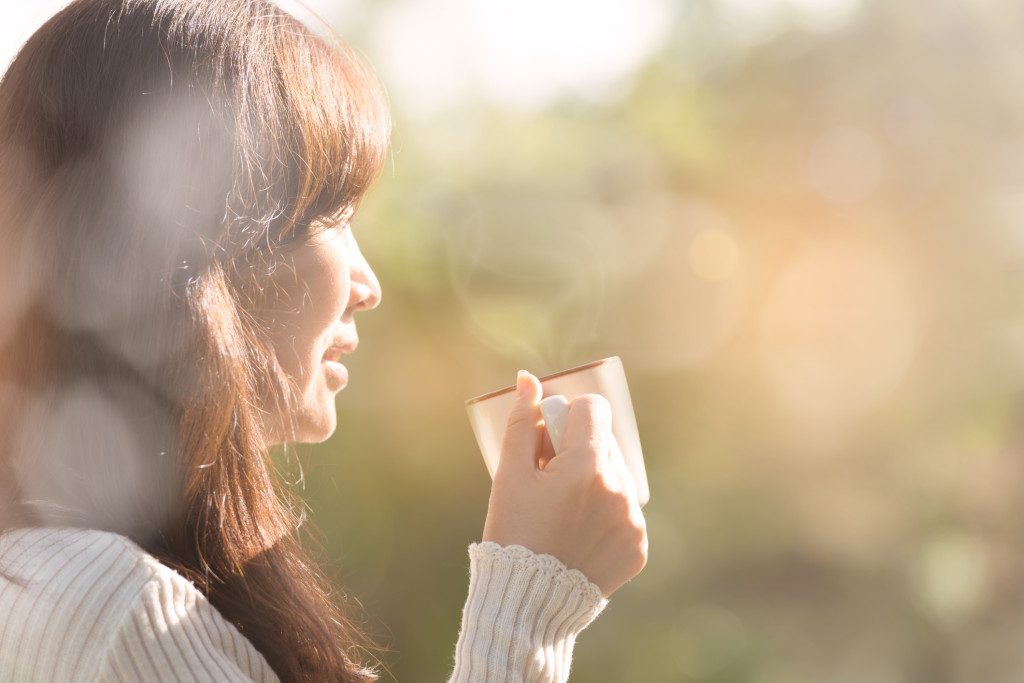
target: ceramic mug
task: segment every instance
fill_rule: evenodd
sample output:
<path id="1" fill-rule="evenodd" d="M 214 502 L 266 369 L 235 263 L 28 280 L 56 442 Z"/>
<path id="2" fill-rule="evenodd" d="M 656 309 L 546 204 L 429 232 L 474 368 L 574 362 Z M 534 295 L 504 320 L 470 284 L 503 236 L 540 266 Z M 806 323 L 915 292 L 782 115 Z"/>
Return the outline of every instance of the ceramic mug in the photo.
<path id="1" fill-rule="evenodd" d="M 640 506 L 646 505 L 649 499 L 649 489 L 635 415 L 621 359 L 617 355 L 538 378 L 543 388 L 542 407 L 548 436 L 555 445 L 560 438 L 561 426 L 556 422 L 563 421 L 568 403 L 577 396 L 588 393 L 600 394 L 610 402 L 612 414 L 612 428 L 614 439 L 635 482 Z M 471 398 L 465 402 L 471 425 L 489 473 L 493 479 L 500 458 L 501 446 L 509 415 L 515 403 L 515 385 Z"/>

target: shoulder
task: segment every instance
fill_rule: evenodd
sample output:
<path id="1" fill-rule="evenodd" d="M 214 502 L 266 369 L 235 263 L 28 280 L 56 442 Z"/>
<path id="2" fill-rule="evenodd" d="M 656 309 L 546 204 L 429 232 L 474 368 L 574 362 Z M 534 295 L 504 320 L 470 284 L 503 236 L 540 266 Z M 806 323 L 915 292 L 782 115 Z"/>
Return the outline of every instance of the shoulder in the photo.
<path id="1" fill-rule="evenodd" d="M 153 575 L 153 569 L 145 558 L 149 555 L 127 538 L 110 532 L 62 527 L 40 527 L 8 530 L 0 534 L 0 631 L 0 672 L 35 676 L 45 680 L 64 680 L 72 669 L 95 671 L 102 653 L 102 644 L 108 641 L 140 591 Z"/>
<path id="2" fill-rule="evenodd" d="M 80 614 L 84 610 L 98 616 L 137 596 L 144 586 L 156 579 L 171 579 L 170 574 L 185 582 L 177 572 L 163 564 L 127 537 L 108 531 L 67 527 L 35 527 L 4 530 L 0 535 L 0 614 L 10 615 L 15 610 L 23 611 L 30 604 L 33 612 L 42 614 L 66 612 Z"/>
<path id="3" fill-rule="evenodd" d="M 0 591 L 10 592 L 9 583 L 36 590 L 60 580 L 87 574 L 98 565 L 110 569 L 133 567 L 138 564 L 147 565 L 147 569 L 153 569 L 152 563 L 160 563 L 127 537 L 108 531 L 67 527 L 32 527 L 0 530 L 0 570 L 7 576 L 0 579 Z M 98 579 L 106 578 L 108 574 L 101 572 L 96 575 Z"/>
<path id="4" fill-rule="evenodd" d="M 226 659 L 241 659 L 242 665 L 224 664 L 218 680 L 274 680 L 264 675 L 270 669 L 252 646 L 219 614 L 193 584 L 125 536 L 107 531 L 65 528 L 11 529 L 0 534 L 0 585 L 0 676 L 58 681 L 97 680 L 118 676 L 136 680 L 182 679 L 206 680 L 201 671 L 192 671 L 193 661 L 226 652 Z"/>

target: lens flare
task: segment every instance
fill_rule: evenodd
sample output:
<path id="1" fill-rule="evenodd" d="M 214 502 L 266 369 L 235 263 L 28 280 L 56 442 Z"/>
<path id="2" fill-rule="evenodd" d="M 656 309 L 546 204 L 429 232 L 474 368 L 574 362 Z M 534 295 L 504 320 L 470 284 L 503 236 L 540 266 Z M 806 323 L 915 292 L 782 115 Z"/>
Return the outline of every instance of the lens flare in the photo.
<path id="1" fill-rule="evenodd" d="M 827 422 L 846 422 L 882 405 L 901 381 L 913 357 L 917 339 L 916 309 L 905 267 L 879 250 L 847 243 L 835 242 L 809 246 L 786 266 L 771 289 L 763 311 L 759 334 L 760 358 L 783 410 Z"/>

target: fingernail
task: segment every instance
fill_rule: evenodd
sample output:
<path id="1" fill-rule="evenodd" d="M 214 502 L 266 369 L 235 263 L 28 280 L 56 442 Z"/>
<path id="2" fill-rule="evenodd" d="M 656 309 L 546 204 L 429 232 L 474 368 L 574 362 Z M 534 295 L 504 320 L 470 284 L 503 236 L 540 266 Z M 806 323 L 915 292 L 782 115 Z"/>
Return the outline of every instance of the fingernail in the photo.
<path id="1" fill-rule="evenodd" d="M 528 389 L 528 380 L 526 379 L 529 373 L 525 370 L 520 369 L 517 374 L 517 393 L 519 396 L 523 396 L 527 395 Z"/>

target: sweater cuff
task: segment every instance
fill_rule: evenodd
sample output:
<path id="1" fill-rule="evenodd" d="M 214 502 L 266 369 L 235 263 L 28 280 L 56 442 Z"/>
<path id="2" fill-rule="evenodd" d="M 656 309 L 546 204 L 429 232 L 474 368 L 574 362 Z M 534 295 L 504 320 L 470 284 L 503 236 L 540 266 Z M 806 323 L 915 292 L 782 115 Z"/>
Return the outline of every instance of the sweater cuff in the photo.
<path id="1" fill-rule="evenodd" d="M 514 682 L 525 681 L 567 681 L 576 638 L 608 605 L 598 586 L 577 569 L 571 569 L 550 554 L 538 554 L 520 545 L 502 546 L 493 542 L 485 541 L 469 545 L 470 567 L 470 584 L 455 656 L 455 667 L 449 683 L 460 681 Z"/>

